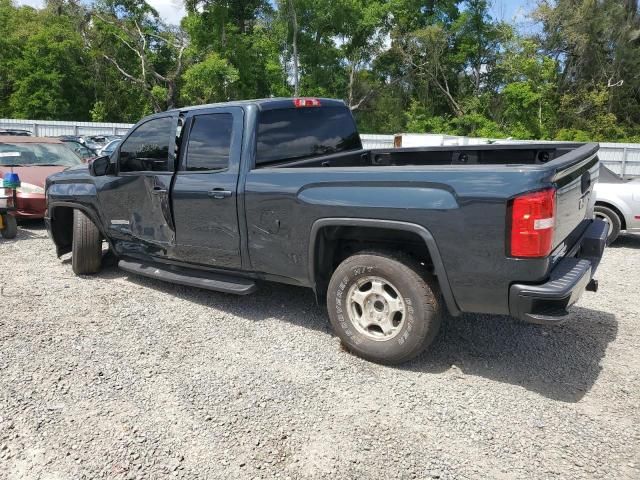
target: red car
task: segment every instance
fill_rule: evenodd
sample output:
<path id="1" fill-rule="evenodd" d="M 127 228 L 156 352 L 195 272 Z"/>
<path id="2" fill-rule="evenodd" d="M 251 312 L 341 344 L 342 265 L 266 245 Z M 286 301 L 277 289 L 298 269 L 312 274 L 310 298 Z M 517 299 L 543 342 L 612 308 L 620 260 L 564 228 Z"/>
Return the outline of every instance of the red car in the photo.
<path id="1" fill-rule="evenodd" d="M 19 175 L 21 185 L 17 190 L 17 210 L 12 214 L 18 218 L 28 218 L 39 219 L 45 217 L 46 203 L 44 188 L 46 178 L 50 175 L 61 171 L 69 167 L 83 164 L 82 160 L 59 140 L 50 138 L 19 136 L 0 136 L 0 179 L 8 172 L 13 172 Z"/>

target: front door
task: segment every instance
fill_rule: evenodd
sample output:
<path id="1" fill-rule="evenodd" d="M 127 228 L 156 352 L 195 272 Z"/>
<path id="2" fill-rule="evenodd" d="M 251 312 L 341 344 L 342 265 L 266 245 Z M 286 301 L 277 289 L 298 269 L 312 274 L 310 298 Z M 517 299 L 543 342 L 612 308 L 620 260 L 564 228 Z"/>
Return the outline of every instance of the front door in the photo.
<path id="1" fill-rule="evenodd" d="M 179 165 L 171 195 L 176 232 L 175 258 L 186 262 L 224 268 L 241 268 L 240 239 L 237 205 L 237 191 L 243 128 L 243 109 L 236 107 L 196 110 L 189 113 L 185 120 Z"/>
<path id="2" fill-rule="evenodd" d="M 112 180 L 103 188 L 99 189 L 98 196 L 108 229 L 113 240 L 118 254 L 167 257 L 175 242 L 175 233 L 169 200 L 170 189 L 175 167 L 175 138 L 177 118 L 171 115 L 152 118 L 137 126 L 126 138 L 115 153 L 117 162 L 117 180 Z"/>

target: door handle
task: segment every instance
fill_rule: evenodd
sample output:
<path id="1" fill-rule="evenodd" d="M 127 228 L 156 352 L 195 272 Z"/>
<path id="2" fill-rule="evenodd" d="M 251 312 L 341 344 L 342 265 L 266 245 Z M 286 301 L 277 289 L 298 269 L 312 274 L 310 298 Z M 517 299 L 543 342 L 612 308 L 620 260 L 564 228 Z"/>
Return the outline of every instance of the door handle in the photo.
<path id="1" fill-rule="evenodd" d="M 155 195 L 168 193 L 167 192 L 167 190 L 163 188 L 159 187 L 154 187 L 151 192 L 151 193 Z"/>
<path id="2" fill-rule="evenodd" d="M 225 190 L 221 188 L 214 188 L 208 192 L 209 197 L 213 198 L 214 199 L 222 199 L 230 197 L 232 194 L 232 192 L 228 190 Z"/>

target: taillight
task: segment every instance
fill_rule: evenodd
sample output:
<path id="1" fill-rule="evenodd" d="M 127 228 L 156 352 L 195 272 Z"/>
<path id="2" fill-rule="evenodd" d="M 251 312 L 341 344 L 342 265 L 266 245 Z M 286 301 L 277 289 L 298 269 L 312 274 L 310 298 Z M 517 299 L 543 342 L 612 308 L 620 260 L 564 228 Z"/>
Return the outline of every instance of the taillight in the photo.
<path id="1" fill-rule="evenodd" d="M 319 99 L 315 98 L 294 98 L 293 101 L 295 108 L 312 107 L 320 107 L 321 105 Z"/>
<path id="2" fill-rule="evenodd" d="M 510 254 L 514 257 L 545 257 L 551 252 L 555 223 L 555 197 L 556 193 L 554 189 L 549 189 L 527 194 L 517 197 L 511 201 L 511 221 Z"/>

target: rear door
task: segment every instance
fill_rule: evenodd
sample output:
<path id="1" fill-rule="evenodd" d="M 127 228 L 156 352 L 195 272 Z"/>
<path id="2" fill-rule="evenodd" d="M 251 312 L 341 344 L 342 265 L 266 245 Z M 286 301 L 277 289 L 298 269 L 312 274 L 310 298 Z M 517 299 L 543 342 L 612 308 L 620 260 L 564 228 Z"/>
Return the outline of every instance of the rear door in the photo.
<path id="1" fill-rule="evenodd" d="M 175 233 L 169 201 L 170 188 L 175 168 L 175 137 L 177 121 L 177 115 L 167 114 L 153 117 L 136 126 L 123 142 L 115 154 L 117 177 L 98 189 L 98 197 L 110 235 L 114 240 L 119 254 L 167 256 L 175 243 Z"/>
<path id="2" fill-rule="evenodd" d="M 243 110 L 238 106 L 190 111 L 185 118 L 179 163 L 172 191 L 172 201 L 176 230 L 175 260 L 224 268 L 241 268 L 241 259 L 237 204 L 237 191 L 243 128 Z"/>

